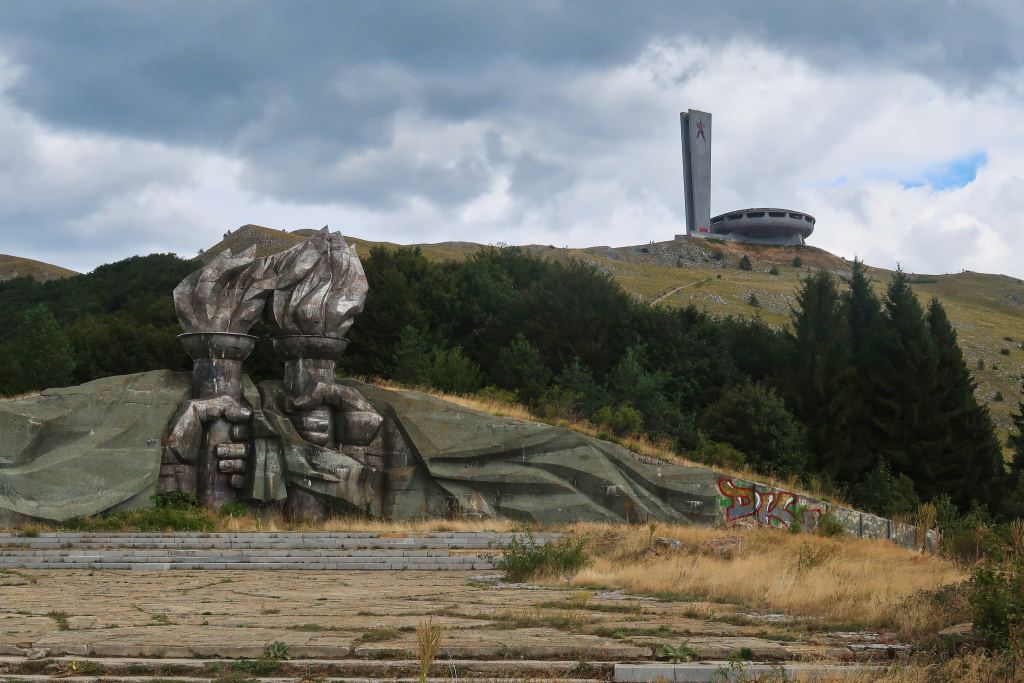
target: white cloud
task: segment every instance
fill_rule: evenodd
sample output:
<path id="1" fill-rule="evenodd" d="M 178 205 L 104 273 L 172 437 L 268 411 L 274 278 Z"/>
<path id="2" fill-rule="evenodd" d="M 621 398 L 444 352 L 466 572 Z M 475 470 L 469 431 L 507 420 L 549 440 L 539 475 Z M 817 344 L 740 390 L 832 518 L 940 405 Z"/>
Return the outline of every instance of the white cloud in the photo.
<path id="1" fill-rule="evenodd" d="M 684 230 L 678 111 L 691 107 L 714 113 L 713 211 L 768 205 L 804 210 L 819 218 L 810 243 L 848 257 L 859 254 L 873 265 L 892 267 L 898 260 L 913 272 L 949 272 L 965 268 L 1024 276 L 1018 221 L 1024 207 L 1024 103 L 1009 77 L 966 93 L 916 73 L 878 66 L 827 70 L 763 45 L 741 40 L 713 44 L 682 38 L 653 43 L 629 62 L 610 68 L 585 70 L 506 63 L 491 76 L 504 84 L 509 100 L 458 118 L 428 112 L 423 78 L 395 63 L 338 72 L 323 86 L 350 100 L 393 102 L 381 140 L 358 148 L 344 147 L 325 160 L 314 139 L 298 139 L 279 166 L 246 155 L 241 143 L 231 153 L 53 127 L 40 122 L 1 95 L 22 75 L 11 64 L 0 64 L 0 221 L 6 237 L 0 249 L 81 270 L 136 253 L 173 250 L 186 255 L 217 241 L 223 231 L 251 222 L 288 230 L 328 225 L 360 238 L 405 243 L 455 240 L 583 246 L 635 244 L 667 239 Z M 900 185 L 900 178 L 927 178 L 927 169 L 982 152 L 987 160 L 969 185 L 937 191 Z M 277 122 L 271 106 L 238 135 L 238 139 L 271 137 Z M 317 189 L 310 195 L 292 191 L 296 185 Z M 286 98 L 282 107 L 303 107 Z"/>

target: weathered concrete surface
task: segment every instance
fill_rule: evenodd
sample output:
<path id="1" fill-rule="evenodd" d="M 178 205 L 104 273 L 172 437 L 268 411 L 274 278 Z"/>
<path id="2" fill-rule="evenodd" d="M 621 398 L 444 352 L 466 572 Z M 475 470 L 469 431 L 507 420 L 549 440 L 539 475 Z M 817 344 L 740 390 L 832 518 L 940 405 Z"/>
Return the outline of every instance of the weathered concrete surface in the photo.
<path id="1" fill-rule="evenodd" d="M 50 390 L 27 398 L 0 402 L 0 525 L 10 525 L 23 517 L 57 521 L 77 515 L 91 515 L 125 506 L 150 505 L 148 498 L 159 471 L 162 432 L 180 402 L 189 396 L 188 374 L 163 370 L 101 379 L 78 386 Z"/>
<path id="2" fill-rule="evenodd" d="M 718 515 L 717 474 L 708 469 L 642 461 L 622 447 L 563 428 L 483 413 L 417 392 L 388 390 L 348 380 L 381 411 L 394 411 L 408 440 L 436 483 L 445 490 L 463 514 L 530 520 L 546 524 L 582 521 L 632 521 L 648 519 L 715 525 Z M 396 484 L 395 496 L 403 495 Z"/>
<path id="3" fill-rule="evenodd" d="M 257 658 L 274 640 L 289 643 L 293 657 L 404 659 L 417 650 L 415 629 L 428 614 L 444 627 L 443 658 L 576 659 L 578 654 L 597 661 L 650 660 L 653 650 L 688 639 L 700 658 L 724 658 L 747 646 L 760 656 L 776 660 L 822 656 L 828 644 L 813 633 L 806 642 L 778 641 L 787 627 L 770 624 L 733 625 L 693 614 L 728 614 L 737 606 L 696 602 L 669 602 L 596 593 L 583 607 L 572 607 L 573 587 L 544 588 L 479 582 L 479 572 L 446 572 L 295 571 L 151 572 L 64 570 L 21 570 L 3 576 L 0 594 L 0 647 L 9 655 L 25 655 L 29 649 L 45 649 L 47 657 L 63 655 Z M 62 630 L 52 613 L 66 613 L 68 630 Z"/>

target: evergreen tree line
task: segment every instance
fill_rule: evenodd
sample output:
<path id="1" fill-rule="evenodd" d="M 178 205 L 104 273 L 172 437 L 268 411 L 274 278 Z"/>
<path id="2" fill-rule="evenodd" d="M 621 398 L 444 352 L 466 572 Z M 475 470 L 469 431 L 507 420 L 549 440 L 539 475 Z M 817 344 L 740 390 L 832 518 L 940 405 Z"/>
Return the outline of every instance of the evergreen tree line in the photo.
<path id="1" fill-rule="evenodd" d="M 343 374 L 387 378 L 459 393 L 475 392 L 526 404 L 540 417 L 587 419 L 618 435 L 642 433 L 673 442 L 690 457 L 712 463 L 749 466 L 757 472 L 817 479 L 844 491 L 860 506 L 884 514 L 909 512 L 925 501 L 966 512 L 973 504 L 1014 515 L 1018 473 L 1024 469 L 1024 437 L 1016 437 L 1019 457 L 1007 474 L 988 409 L 974 398 L 974 383 L 940 301 L 922 307 L 903 272 L 896 271 L 882 298 L 876 296 L 860 261 L 844 282 L 825 270 L 806 277 L 798 288 L 790 327 L 775 331 L 757 317 L 717 317 L 694 307 L 672 309 L 636 301 L 611 277 L 585 261 L 552 262 L 512 247 L 484 248 L 463 262 L 431 262 L 416 248 L 376 248 L 362 261 L 370 286 L 365 310 L 350 332 L 351 342 L 338 370 Z M 0 313 L 23 324 L 0 331 L 0 389 L 9 394 L 155 368 L 188 369 L 191 363 L 181 347 L 170 292 L 197 264 L 168 255 L 151 255 L 104 266 L 88 275 L 39 284 L 25 278 L 0 284 Z M 259 324 L 251 331 L 262 338 L 245 367 L 255 381 L 282 375 L 266 331 Z"/>

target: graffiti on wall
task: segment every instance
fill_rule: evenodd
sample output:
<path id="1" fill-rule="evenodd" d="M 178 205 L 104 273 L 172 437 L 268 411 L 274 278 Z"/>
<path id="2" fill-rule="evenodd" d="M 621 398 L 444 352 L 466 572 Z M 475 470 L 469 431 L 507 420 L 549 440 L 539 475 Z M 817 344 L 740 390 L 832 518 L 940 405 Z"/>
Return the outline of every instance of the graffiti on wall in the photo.
<path id="1" fill-rule="evenodd" d="M 758 524 L 777 526 L 788 528 L 795 522 L 805 528 L 813 525 L 821 513 L 821 509 L 815 508 L 811 509 L 797 504 L 798 499 L 796 494 L 760 484 L 749 484 L 722 477 L 718 482 L 721 506 L 725 508 L 726 521 L 730 522 L 749 517 L 754 518 Z"/>

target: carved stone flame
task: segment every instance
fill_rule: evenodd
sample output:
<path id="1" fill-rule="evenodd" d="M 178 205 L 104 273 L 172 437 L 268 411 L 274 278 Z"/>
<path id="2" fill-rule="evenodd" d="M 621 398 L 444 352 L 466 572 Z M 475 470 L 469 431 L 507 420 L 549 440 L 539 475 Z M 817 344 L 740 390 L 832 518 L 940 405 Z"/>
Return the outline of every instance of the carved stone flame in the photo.
<path id="1" fill-rule="evenodd" d="M 368 287 L 364 273 L 354 247 L 348 246 L 339 232 L 329 233 L 326 226 L 303 243 L 269 259 L 277 276 L 277 286 L 265 309 L 264 318 L 275 337 L 302 335 L 342 337 L 352 325 L 354 316 L 362 311 Z"/>

